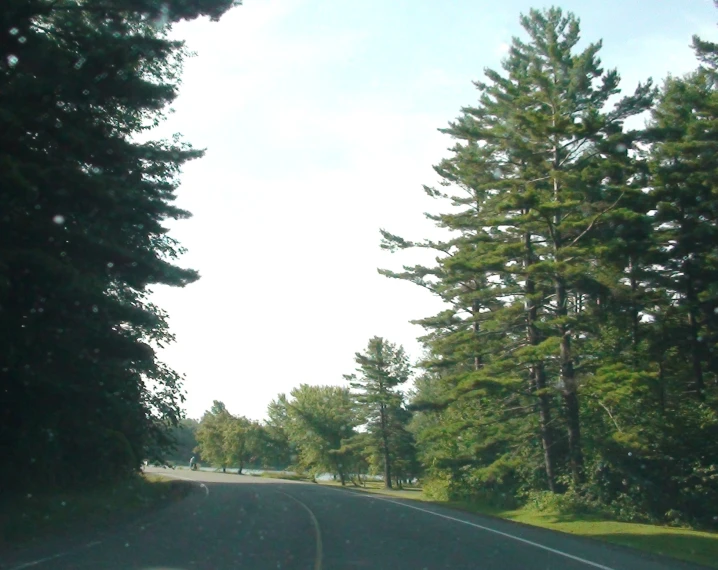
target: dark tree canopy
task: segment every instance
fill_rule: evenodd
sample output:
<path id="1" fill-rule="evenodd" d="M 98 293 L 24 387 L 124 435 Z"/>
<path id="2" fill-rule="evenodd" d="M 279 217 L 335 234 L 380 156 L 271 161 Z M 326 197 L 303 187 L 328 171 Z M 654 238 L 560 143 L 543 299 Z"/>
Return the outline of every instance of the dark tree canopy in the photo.
<path id="1" fill-rule="evenodd" d="M 187 218 L 190 214 L 173 205 L 181 165 L 203 154 L 178 140 L 137 142 L 137 138 L 161 120 L 164 108 L 175 99 L 183 54 L 182 43 L 167 40 L 168 26 L 174 21 L 207 15 L 217 20 L 233 3 L 225 0 L 169 1 L 142 0 L 73 2 L 62 0 L 6 0 L 0 13 L 0 341 L 0 374 L 4 391 L 0 404 L 0 443 L 11 468 L 0 474 L 0 487 L 4 490 L 35 484 L 69 485 L 121 476 L 136 469 L 143 457 L 157 455 L 168 444 L 167 429 L 181 418 L 181 377 L 156 359 L 156 348 L 172 341 L 164 312 L 148 300 L 152 285 L 184 286 L 198 279 L 198 272 L 176 265 L 183 248 L 167 234 L 165 221 Z"/>

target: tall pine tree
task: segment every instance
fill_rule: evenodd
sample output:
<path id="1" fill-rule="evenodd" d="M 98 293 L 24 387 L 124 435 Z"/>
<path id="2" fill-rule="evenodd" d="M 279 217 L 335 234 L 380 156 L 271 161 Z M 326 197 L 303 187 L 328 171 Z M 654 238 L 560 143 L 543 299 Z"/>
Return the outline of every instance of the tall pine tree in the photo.
<path id="1" fill-rule="evenodd" d="M 0 475 L 2 492 L 35 485 L 76 485 L 122 476 L 137 469 L 143 456 L 155 454 L 168 442 L 165 431 L 181 417 L 181 377 L 157 360 L 155 348 L 172 341 L 163 311 L 148 301 L 152 284 L 183 286 L 199 278 L 195 271 L 175 265 L 183 248 L 167 234 L 166 220 L 187 218 L 190 214 L 173 205 L 181 165 L 203 154 L 178 141 L 137 142 L 138 138 L 161 120 L 164 108 L 176 98 L 183 51 L 182 43 L 167 39 L 168 26 L 179 20 L 207 16 L 217 19 L 234 3 L 230 0 L 117 1 L 7 0 L 0 12 L 0 327 L 0 375 L 5 390 L 0 403 L 0 443 L 12 468 Z"/>
<path id="2" fill-rule="evenodd" d="M 407 432 L 402 410 L 403 396 L 398 390 L 410 377 L 410 366 L 403 348 L 380 337 L 372 337 L 364 353 L 356 353 L 355 360 L 358 366 L 358 374 L 344 375 L 354 390 L 354 395 L 358 403 L 360 412 L 366 423 L 367 430 L 373 441 L 373 447 L 378 450 L 383 464 L 383 480 L 386 488 L 392 488 L 393 464 L 399 456 L 406 456 Z"/>
<path id="3" fill-rule="evenodd" d="M 580 37 L 579 20 L 572 14 L 553 8 L 543 11 L 534 10 L 520 19 L 530 41 L 514 40 L 501 72 L 485 70 L 487 81 L 475 83 L 480 93 L 478 106 L 464 108 L 461 116 L 443 131 L 458 140 L 452 156 L 436 168 L 446 185 L 465 191 L 463 196 L 450 196 L 431 188 L 429 194 L 446 199 L 460 211 L 433 216 L 440 225 L 458 235 L 435 249 L 442 251 L 438 268 L 406 268 L 404 273 L 383 272 L 389 276 L 419 281 L 426 275 L 434 276 L 434 288 L 459 309 L 422 322 L 437 329 L 427 339 L 434 353 L 444 358 L 463 354 L 464 365 L 456 361 L 446 380 L 454 386 L 448 398 L 464 408 L 473 394 L 475 414 L 485 419 L 473 421 L 487 441 L 494 441 L 491 461 L 513 466 L 512 439 L 524 449 L 534 449 L 525 429 L 534 424 L 540 440 L 548 489 L 556 489 L 557 453 L 564 449 L 572 484 L 581 484 L 583 463 L 579 391 L 584 356 L 576 353 L 576 341 L 590 334 L 592 324 L 583 313 L 583 296 L 598 298 L 608 290 L 602 275 L 601 231 L 617 216 L 630 216 L 622 201 L 633 183 L 634 163 L 630 150 L 640 133 L 624 131 L 623 122 L 650 107 L 653 91 L 648 83 L 609 108 L 609 100 L 618 93 L 618 72 L 604 70 L 598 57 L 601 41 L 576 52 Z M 401 248 L 416 245 L 384 232 L 384 248 Z M 566 432 L 565 447 L 556 440 L 554 414 L 559 413 Z M 496 431 L 493 422 L 515 422 L 515 427 Z M 484 357 L 469 369 L 469 355 L 483 352 Z M 475 290 L 455 284 L 472 282 Z"/>

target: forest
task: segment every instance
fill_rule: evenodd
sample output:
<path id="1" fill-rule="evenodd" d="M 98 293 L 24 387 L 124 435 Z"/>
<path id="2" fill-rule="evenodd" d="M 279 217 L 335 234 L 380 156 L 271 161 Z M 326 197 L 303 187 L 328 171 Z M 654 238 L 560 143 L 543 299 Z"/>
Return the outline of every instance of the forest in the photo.
<path id="1" fill-rule="evenodd" d="M 234 415 L 217 401 L 198 423 L 184 418 L 182 376 L 159 360 L 157 351 L 174 340 L 164 311 L 150 301 L 153 284 L 183 287 L 199 279 L 197 271 L 179 266 L 183 247 L 168 234 L 166 221 L 191 217 L 173 204 L 184 164 L 204 154 L 180 138 L 143 141 L 163 119 L 178 93 L 185 47 L 167 36 L 172 23 L 206 16 L 216 21 L 237 2 L 230 0 L 85 0 L 6 0 L 0 13 L 0 372 L 0 446 L 9 465 L 0 475 L 0 494 L 46 487 L 65 488 L 116 480 L 138 471 L 142 462 L 199 452 L 201 461 L 222 468 L 288 469 L 313 477 L 328 473 L 344 484 L 362 484 L 365 474 L 379 475 L 388 487 L 419 479 L 424 492 L 433 498 L 477 500 L 504 505 L 532 503 L 606 514 L 620 520 L 717 526 L 718 477 L 718 45 L 694 36 L 695 70 L 687 75 L 645 81 L 626 95 L 618 71 L 601 66 L 601 40 L 583 45 L 578 16 L 555 7 L 522 14 L 523 37 L 514 39 L 499 69 L 487 69 L 475 84 L 478 98 L 442 130 L 454 147 L 434 168 L 441 182 L 421 189 L 436 201 L 436 210 L 427 214 L 445 236 L 441 241 L 381 231 L 381 247 L 392 252 L 419 248 L 435 255 L 434 264 L 378 270 L 388 278 L 412 282 L 444 301 L 444 311 L 415 321 L 424 328 L 422 358 L 412 363 L 402 347 L 376 336 L 355 356 L 356 369 L 331 385 L 301 385 L 271 401 L 263 423 Z"/>

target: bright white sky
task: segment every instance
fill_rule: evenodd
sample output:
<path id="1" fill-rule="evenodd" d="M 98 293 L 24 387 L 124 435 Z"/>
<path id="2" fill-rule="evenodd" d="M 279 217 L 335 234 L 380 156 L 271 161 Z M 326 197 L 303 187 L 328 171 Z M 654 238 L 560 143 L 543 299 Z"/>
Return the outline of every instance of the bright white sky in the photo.
<path id="1" fill-rule="evenodd" d="M 435 314 L 442 307 L 430 294 L 413 285 L 379 276 L 376 267 L 398 268 L 417 259 L 380 250 L 380 227 L 411 239 L 427 237 L 432 229 L 421 213 L 434 207 L 420 186 L 437 180 L 431 167 L 447 154 L 451 141 L 436 131 L 477 100 L 472 80 L 480 79 L 485 66 L 498 68 L 512 35 L 521 34 L 518 15 L 542 4 L 521 0 L 247 0 L 217 23 L 202 20 L 176 26 L 174 34 L 198 55 L 187 62 L 175 113 L 158 131 L 158 137 L 180 131 L 196 148 L 207 148 L 206 157 L 186 167 L 177 204 L 193 212 L 194 218 L 172 225 L 172 235 L 190 250 L 181 263 L 200 271 L 202 280 L 184 289 L 157 288 L 153 300 L 168 311 L 177 343 L 161 352 L 161 358 L 186 376 L 187 416 L 199 418 L 215 399 L 224 401 L 231 412 L 262 420 L 269 400 L 299 384 L 343 384 L 342 375 L 354 371 L 353 357 L 375 334 L 404 345 L 414 360 L 421 352 L 415 339 L 423 331 L 407 321 Z M 718 13 L 710 0 L 564 0 L 560 5 L 581 17 L 584 40 L 604 39 L 602 58 L 607 68 L 618 67 L 627 92 L 651 75 L 655 79 L 692 70 L 696 65 L 689 45 L 694 32 L 714 41 Z"/>

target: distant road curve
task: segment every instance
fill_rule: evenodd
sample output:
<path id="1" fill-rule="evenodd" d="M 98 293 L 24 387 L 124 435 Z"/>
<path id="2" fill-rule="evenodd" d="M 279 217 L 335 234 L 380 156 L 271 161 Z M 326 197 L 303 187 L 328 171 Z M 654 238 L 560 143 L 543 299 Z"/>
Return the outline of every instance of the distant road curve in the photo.
<path id="1" fill-rule="evenodd" d="M 84 536 L 53 550 L 39 548 L 16 561 L 0 563 L 2 570 L 23 570 L 27 568 L 42 570 L 329 570 L 360 569 L 383 570 L 593 570 L 697 570 L 704 567 L 674 561 L 542 529 L 526 527 L 486 517 L 456 512 L 433 505 L 344 491 L 320 485 L 211 472 L 150 468 L 146 471 L 196 482 L 197 492 L 151 516 L 99 536 Z"/>

